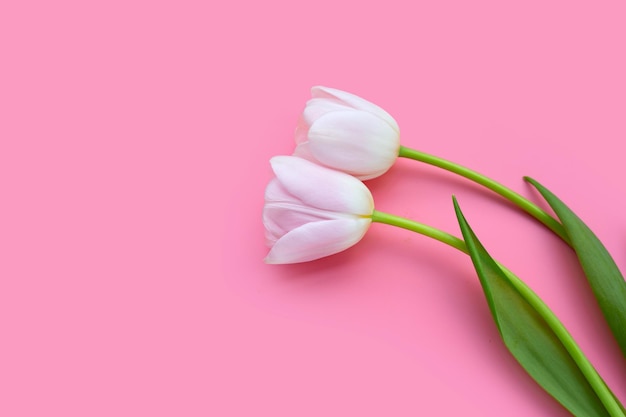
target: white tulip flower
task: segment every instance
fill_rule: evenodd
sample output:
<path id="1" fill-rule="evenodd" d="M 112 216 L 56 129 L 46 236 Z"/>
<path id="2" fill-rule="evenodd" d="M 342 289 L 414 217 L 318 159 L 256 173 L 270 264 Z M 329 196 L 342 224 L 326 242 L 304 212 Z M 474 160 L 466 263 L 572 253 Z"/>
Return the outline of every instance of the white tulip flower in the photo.
<path id="1" fill-rule="evenodd" d="M 276 156 L 269 161 L 276 176 L 270 182 L 265 191 L 265 201 L 263 216 L 267 242 L 271 249 L 265 260 L 268 264 L 285 264 L 311 261 L 343 251 L 360 241 L 370 226 L 374 205 L 372 196 L 368 188 L 358 179 L 345 173 L 321 166 L 301 158 L 292 156 Z"/>
<path id="2" fill-rule="evenodd" d="M 398 124 L 386 111 L 372 103 L 350 93 L 335 89 L 319 86 L 311 88 L 312 97 L 307 103 L 296 130 L 296 147 L 294 155 L 307 159 L 322 165 L 348 173 L 362 180 L 378 177 L 387 171 L 397 159 L 400 147 L 400 134 Z"/>

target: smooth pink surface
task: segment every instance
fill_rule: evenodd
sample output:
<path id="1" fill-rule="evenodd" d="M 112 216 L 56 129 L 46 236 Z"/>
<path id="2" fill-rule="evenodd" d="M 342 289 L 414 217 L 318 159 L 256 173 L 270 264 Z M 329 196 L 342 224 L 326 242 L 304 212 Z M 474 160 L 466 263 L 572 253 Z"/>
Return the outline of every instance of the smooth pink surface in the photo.
<path id="1" fill-rule="evenodd" d="M 565 416 L 569 414 L 532 382 L 502 346 L 468 258 L 445 246 L 405 231 L 375 223 L 357 247 L 322 261 L 294 266 L 266 266 L 261 216 L 263 189 L 270 178 L 269 157 L 293 152 L 293 131 L 313 84 L 349 90 L 382 106 L 398 120 L 404 144 L 468 165 L 539 201 L 520 177 L 531 174 L 564 199 L 598 234 L 623 270 L 626 266 L 626 201 L 624 155 L 626 100 L 626 7 L 623 1 L 385 1 L 248 2 L 132 1 L 82 2 L 4 2 L 0 7 L 0 327 L 0 416 L 414 416 L 418 415 Z M 383 177 L 369 182 L 378 208 L 458 233 L 450 197 L 455 193 L 473 227 L 493 254 L 532 286 L 557 312 L 616 394 L 626 402 L 625 362 L 611 338 L 571 252 L 548 231 L 495 197 L 453 176 L 415 162 L 401 160 Z"/>

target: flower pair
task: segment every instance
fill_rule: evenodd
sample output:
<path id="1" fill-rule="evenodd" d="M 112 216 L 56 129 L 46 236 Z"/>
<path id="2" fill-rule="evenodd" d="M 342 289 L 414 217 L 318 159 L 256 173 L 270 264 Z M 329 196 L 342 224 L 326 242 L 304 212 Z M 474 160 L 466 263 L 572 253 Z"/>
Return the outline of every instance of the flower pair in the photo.
<path id="1" fill-rule="evenodd" d="M 374 209 L 373 199 L 369 190 L 361 181 L 382 175 L 392 166 L 398 156 L 400 146 L 399 129 L 395 120 L 383 109 L 359 97 L 343 91 L 315 86 L 296 129 L 296 148 L 293 156 L 276 156 L 269 161 L 276 176 L 266 188 L 263 216 L 267 242 L 272 248 L 264 261 L 279 264 L 305 262 L 337 253 L 354 245 L 362 238 L 369 227 Z"/>
<path id="2" fill-rule="evenodd" d="M 492 315 L 505 345 L 532 378 L 575 416 L 604 415 L 614 417 L 626 417 L 626 411 L 555 314 L 522 280 L 491 257 L 469 225 L 455 199 L 454 206 L 463 239 L 443 231 L 415 221 L 375 210 L 371 193 L 361 181 L 376 177 L 387 171 L 399 156 L 436 166 L 464 177 L 491 190 L 526 212 L 545 225 L 574 249 L 606 320 L 626 357 L 626 281 L 606 249 L 595 235 L 558 197 L 532 178 L 523 177 L 539 192 L 555 213 L 555 218 L 535 204 L 509 188 L 477 172 L 453 162 L 400 145 L 398 125 L 384 110 L 358 97 L 338 90 L 317 87 L 312 90 L 313 98 L 308 102 L 296 131 L 296 149 L 293 156 L 278 156 L 270 159 L 275 176 L 266 188 L 263 217 L 268 242 L 272 248 L 265 261 L 269 263 L 290 263 L 310 261 L 339 252 L 357 243 L 364 235 L 373 221 L 409 230 L 444 243 L 469 255 L 484 291 Z"/>

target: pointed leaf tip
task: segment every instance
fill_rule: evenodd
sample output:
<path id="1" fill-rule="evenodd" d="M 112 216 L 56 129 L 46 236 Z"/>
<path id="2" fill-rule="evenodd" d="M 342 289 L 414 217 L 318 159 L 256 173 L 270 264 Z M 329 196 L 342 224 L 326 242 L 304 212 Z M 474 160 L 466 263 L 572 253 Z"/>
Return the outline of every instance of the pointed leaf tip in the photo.
<path id="1" fill-rule="evenodd" d="M 607 322 L 625 357 L 626 357 L 626 282 L 616 263 L 600 240 L 580 218 L 552 192 L 532 178 L 525 176 L 523 179 L 535 187 L 551 207 L 561 222 L 568 236 L 598 303 Z"/>

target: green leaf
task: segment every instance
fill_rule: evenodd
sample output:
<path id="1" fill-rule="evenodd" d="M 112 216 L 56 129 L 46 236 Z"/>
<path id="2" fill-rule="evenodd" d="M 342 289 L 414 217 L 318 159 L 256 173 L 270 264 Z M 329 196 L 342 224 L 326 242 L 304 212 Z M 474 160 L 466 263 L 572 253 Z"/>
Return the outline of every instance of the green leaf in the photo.
<path id="1" fill-rule="evenodd" d="M 501 336 L 507 348 L 522 366 L 535 381 L 575 416 L 624 416 L 623 408 L 578 347 L 567 331 L 556 317 L 534 292 L 512 273 L 497 263 L 486 251 L 468 224 L 455 199 L 454 202 L 456 215 L 471 258 L 478 275 L 491 312 Z"/>
<path id="2" fill-rule="evenodd" d="M 523 178 L 535 187 L 546 200 L 562 223 L 576 253 L 585 274 L 607 322 L 625 357 L 626 357 L 626 281 L 609 253 L 601 242 L 583 221 L 557 197 L 534 179 L 527 177 Z"/>

